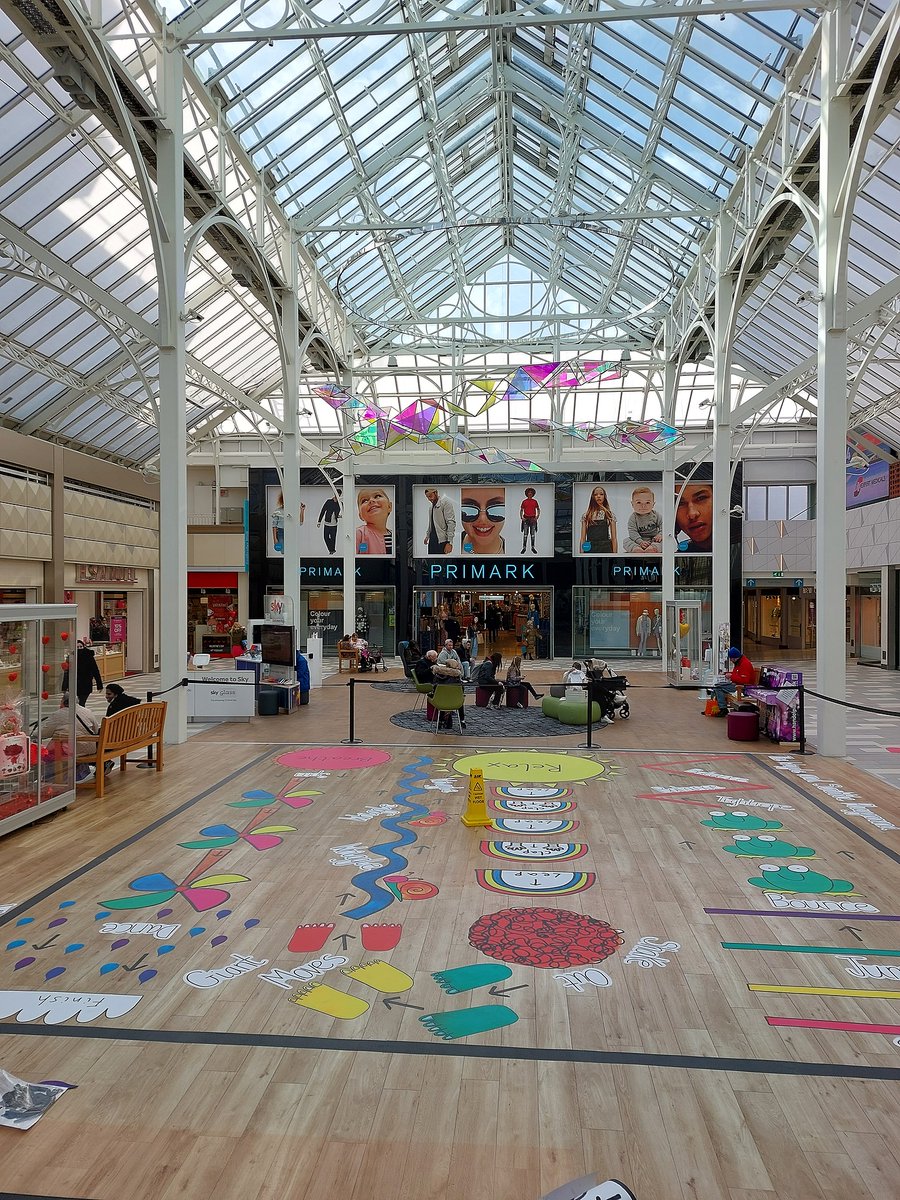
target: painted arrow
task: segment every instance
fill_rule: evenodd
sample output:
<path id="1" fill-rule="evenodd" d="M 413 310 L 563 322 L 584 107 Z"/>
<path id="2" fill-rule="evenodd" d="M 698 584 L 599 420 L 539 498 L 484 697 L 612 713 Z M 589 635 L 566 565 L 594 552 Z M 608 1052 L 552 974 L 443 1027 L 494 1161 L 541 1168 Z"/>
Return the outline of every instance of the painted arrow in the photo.
<path id="1" fill-rule="evenodd" d="M 430 847 L 426 845 L 420 843 L 412 847 L 413 850 L 418 853 Z"/>
<path id="2" fill-rule="evenodd" d="M 339 904 L 343 905 L 345 904 L 354 897 L 355 893 L 344 893 L 339 896 Z"/>
<path id="3" fill-rule="evenodd" d="M 859 931 L 853 927 L 847 926 L 843 926 L 845 927 L 840 927 L 841 931 L 846 931 L 852 934 L 857 940 L 861 942 L 864 939 L 859 935 Z"/>
<path id="4" fill-rule="evenodd" d="M 506 988 L 499 988 L 495 985 L 491 986 L 488 993 L 496 997 L 501 997 L 506 995 L 513 991 L 528 987 L 531 985 L 524 984 L 526 985 L 517 985 Z"/>
<path id="5" fill-rule="evenodd" d="M 49 939 L 41 944 L 32 944 L 32 948 L 39 950 L 46 948 L 58 939 L 59 934 L 55 934 Z"/>
<path id="6" fill-rule="evenodd" d="M 332 940 L 341 942 L 341 950 L 346 952 L 348 940 L 357 940 L 354 934 L 343 933 L 339 935 L 336 935 Z"/>
<path id="7" fill-rule="evenodd" d="M 849 859 L 854 860 L 855 856 L 850 852 L 843 850 L 839 851 L 838 850 L 838 854 L 843 855 L 849 858 Z"/>
<path id="8" fill-rule="evenodd" d="M 689 849 L 694 849 L 694 843 L 687 841 L 683 841 L 678 844 L 685 846 Z"/>
<path id="9" fill-rule="evenodd" d="M 137 970 L 139 967 L 147 957 L 147 953 L 144 953 L 137 959 L 135 963 L 130 966 L 123 966 L 123 971 L 130 972 Z"/>
<path id="10" fill-rule="evenodd" d="M 410 1004 L 402 1001 L 397 997 L 390 998 L 384 997 L 382 1003 L 390 1010 L 393 1006 L 397 1006 L 424 1011 L 423 1007 Z"/>

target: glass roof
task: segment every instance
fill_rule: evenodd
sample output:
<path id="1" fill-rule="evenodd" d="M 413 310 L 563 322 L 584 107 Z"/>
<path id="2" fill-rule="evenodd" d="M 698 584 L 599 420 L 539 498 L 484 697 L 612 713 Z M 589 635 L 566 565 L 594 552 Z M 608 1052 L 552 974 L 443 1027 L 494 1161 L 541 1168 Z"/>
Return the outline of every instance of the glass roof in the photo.
<path id="1" fill-rule="evenodd" d="M 529 363 L 628 356 L 626 373 L 572 390 L 537 388 L 518 402 L 472 407 L 464 424 L 472 433 L 527 437 L 533 420 L 592 421 L 663 418 L 660 335 L 725 204 L 784 97 L 785 81 L 816 37 L 817 9 L 788 3 L 746 11 L 730 0 L 700 3 L 458 0 L 293 0 L 289 3 L 213 0 L 156 8 L 146 0 L 102 0 L 100 49 L 110 56 L 107 75 L 89 65 L 97 59 L 89 30 L 21 2 L 0 16 L 0 421 L 25 433 L 49 436 L 135 466 L 155 463 L 159 398 L 158 274 L 145 202 L 156 172 L 151 133 L 161 109 L 156 48 L 165 23 L 185 55 L 186 224 L 225 212 L 242 234 L 207 233 L 187 269 L 188 448 L 224 434 L 277 434 L 284 411 L 281 365 L 267 292 L 251 278 L 284 276 L 284 247 L 294 237 L 299 254 L 303 386 L 300 428 L 311 443 L 324 448 L 341 433 L 341 417 L 312 388 L 350 376 L 354 389 L 388 407 L 430 396 L 464 400 L 472 381 Z M 852 326 L 850 421 L 898 447 L 896 293 L 898 119 L 887 105 L 868 142 L 851 228 L 850 309 L 878 298 Z M 817 251 L 810 230 L 798 220 L 744 295 L 734 341 L 733 407 L 768 396 L 763 420 L 793 423 L 815 409 Z M 702 434 L 708 427 L 712 376 L 707 354 L 683 367 L 673 420 Z M 852 6 L 855 46 L 871 37 L 885 8 L 862 0 Z M 791 97 L 788 125 L 809 137 L 817 120 L 816 104 Z M 136 142 L 121 133 L 123 96 Z M 115 104 L 108 98 L 113 70 L 119 82 Z"/>

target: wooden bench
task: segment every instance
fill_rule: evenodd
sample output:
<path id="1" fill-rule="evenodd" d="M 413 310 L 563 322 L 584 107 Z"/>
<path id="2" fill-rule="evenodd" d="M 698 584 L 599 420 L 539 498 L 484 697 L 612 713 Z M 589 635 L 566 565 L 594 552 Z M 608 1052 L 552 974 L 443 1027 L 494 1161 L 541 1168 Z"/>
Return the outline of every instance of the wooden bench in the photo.
<path id="1" fill-rule="evenodd" d="M 105 775 L 104 764 L 119 759 L 120 768 L 124 773 L 128 754 L 136 750 L 155 747 L 155 766 L 158 773 L 163 767 L 163 736 L 167 706 L 167 702 L 148 702 L 130 707 L 112 715 L 102 718 L 98 735 L 90 736 L 82 734 L 77 740 L 76 764 L 87 764 L 95 767 L 95 794 L 101 798 L 104 793 Z M 87 747 L 90 742 L 96 742 L 95 746 Z"/>

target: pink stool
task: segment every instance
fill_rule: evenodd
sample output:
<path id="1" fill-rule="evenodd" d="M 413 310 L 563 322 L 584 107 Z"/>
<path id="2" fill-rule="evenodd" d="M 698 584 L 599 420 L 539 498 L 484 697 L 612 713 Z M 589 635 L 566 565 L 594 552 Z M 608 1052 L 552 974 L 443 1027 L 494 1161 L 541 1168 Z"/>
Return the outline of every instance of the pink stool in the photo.
<path id="1" fill-rule="evenodd" d="M 742 741 L 759 741 L 759 711 L 732 711 L 727 714 L 727 736 L 729 740 Z"/>

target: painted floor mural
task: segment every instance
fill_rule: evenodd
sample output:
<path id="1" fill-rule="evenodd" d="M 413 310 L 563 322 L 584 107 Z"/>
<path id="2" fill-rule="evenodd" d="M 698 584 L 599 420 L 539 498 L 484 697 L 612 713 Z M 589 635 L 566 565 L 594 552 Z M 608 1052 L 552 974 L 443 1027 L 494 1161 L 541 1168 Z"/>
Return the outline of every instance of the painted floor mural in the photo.
<path id="1" fill-rule="evenodd" d="M 0 1021 L 4 1033 L 29 1023 L 108 1026 L 126 1030 L 179 1029 L 179 1005 L 205 992 L 208 1027 L 217 1029 L 216 1004 L 227 999 L 229 1031 L 239 1034 L 447 1043 L 466 1039 L 493 1045 L 685 1056 L 681 1028 L 708 1031 L 707 1061 L 796 1063 L 900 1065 L 900 829 L 873 805 L 790 756 L 605 754 L 601 751 L 489 750 L 452 755 L 351 745 L 275 753 L 94 862 L 72 863 L 67 883 L 51 886 L 41 899 L 2 894 L 9 911 L 0 914 Z M 486 819 L 477 829 L 462 824 L 472 771 L 483 779 Z"/>

